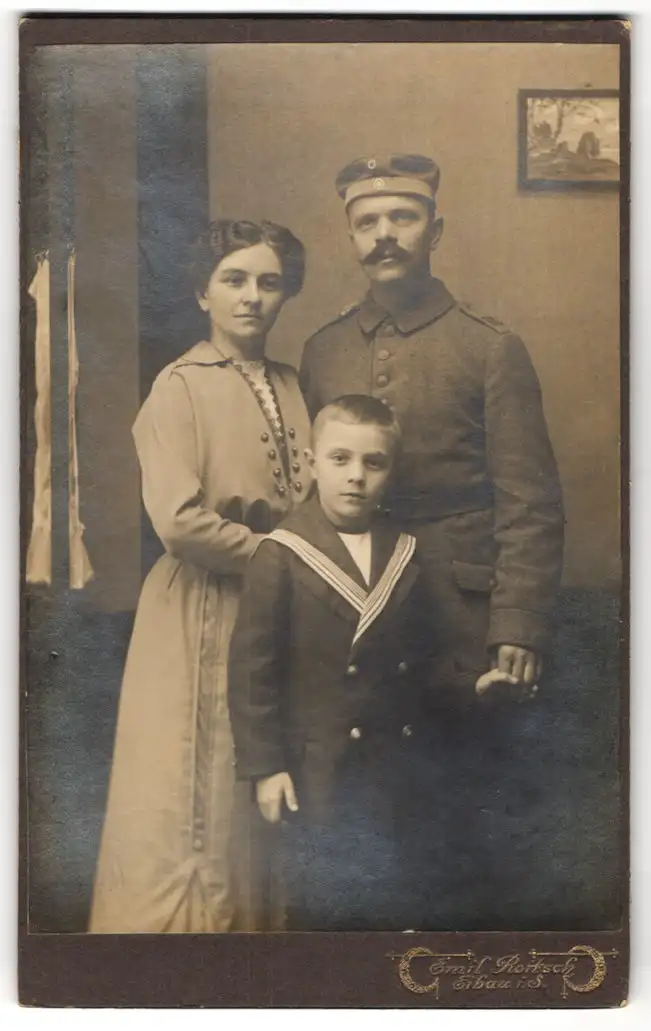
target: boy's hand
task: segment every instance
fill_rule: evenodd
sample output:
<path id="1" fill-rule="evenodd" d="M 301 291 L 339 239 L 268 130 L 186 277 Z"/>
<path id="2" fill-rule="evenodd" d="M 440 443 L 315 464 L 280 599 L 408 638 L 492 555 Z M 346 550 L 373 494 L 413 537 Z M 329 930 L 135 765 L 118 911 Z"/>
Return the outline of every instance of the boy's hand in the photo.
<path id="1" fill-rule="evenodd" d="M 283 801 L 291 812 L 299 811 L 294 786 L 290 775 L 285 771 L 260 780 L 256 784 L 256 796 L 259 808 L 264 819 L 272 824 L 280 822 Z"/>
<path id="2" fill-rule="evenodd" d="M 484 695 L 496 685 L 505 684 L 511 688 L 510 694 L 512 698 L 518 701 L 534 698 L 538 691 L 537 683 L 530 686 L 524 684 L 517 677 L 498 668 L 494 668 L 478 678 L 475 687 L 475 692 L 480 697 Z"/>

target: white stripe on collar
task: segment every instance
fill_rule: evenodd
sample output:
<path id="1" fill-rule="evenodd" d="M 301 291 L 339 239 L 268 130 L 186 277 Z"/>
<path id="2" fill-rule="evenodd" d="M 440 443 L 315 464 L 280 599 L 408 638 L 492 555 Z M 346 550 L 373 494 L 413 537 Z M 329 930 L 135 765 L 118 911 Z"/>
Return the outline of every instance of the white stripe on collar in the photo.
<path id="1" fill-rule="evenodd" d="M 393 552 L 378 582 L 370 592 L 363 589 L 343 570 L 326 555 L 299 535 L 284 529 L 275 529 L 267 538 L 289 548 L 347 601 L 361 616 L 352 642 L 353 646 L 377 618 L 386 606 L 401 576 L 412 557 L 415 549 L 415 538 L 405 533 L 400 534 Z"/>

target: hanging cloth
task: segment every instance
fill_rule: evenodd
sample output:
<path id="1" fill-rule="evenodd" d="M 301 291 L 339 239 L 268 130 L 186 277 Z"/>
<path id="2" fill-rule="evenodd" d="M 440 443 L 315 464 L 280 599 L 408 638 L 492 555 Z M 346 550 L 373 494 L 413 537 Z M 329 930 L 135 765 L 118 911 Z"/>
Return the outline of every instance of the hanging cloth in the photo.
<path id="1" fill-rule="evenodd" d="M 76 423 L 76 394 L 79 381 L 79 366 L 76 337 L 75 306 L 75 278 L 76 256 L 73 250 L 68 257 L 67 272 L 68 302 L 67 306 L 68 324 L 68 425 L 69 457 L 68 484 L 69 534 L 69 568 L 70 588 L 81 590 L 94 574 L 83 539 L 84 527 L 80 519 L 79 508 L 78 453 Z"/>
<path id="2" fill-rule="evenodd" d="M 32 519 L 32 525 L 26 560 L 26 579 L 28 583 L 42 583 L 50 585 L 52 577 L 52 496 L 51 467 L 52 447 L 51 443 L 50 294 L 50 259 L 46 254 L 37 260 L 37 271 L 27 291 L 36 304 L 36 326 L 34 348 L 36 398 L 34 413 L 36 441 Z"/>

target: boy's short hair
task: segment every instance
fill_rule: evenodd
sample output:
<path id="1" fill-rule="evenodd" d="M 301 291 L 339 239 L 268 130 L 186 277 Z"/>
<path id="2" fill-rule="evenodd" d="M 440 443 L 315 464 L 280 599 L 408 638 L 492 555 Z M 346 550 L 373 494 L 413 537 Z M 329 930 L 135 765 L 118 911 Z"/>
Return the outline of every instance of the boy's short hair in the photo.
<path id="1" fill-rule="evenodd" d="M 338 421 L 361 425 L 376 425 L 387 431 L 392 439 L 392 452 L 395 454 L 399 447 L 401 439 L 401 428 L 391 408 L 373 396 L 360 394 L 349 394 L 340 396 L 322 407 L 315 417 L 312 427 L 312 447 L 316 444 L 321 429 L 327 422 Z"/>

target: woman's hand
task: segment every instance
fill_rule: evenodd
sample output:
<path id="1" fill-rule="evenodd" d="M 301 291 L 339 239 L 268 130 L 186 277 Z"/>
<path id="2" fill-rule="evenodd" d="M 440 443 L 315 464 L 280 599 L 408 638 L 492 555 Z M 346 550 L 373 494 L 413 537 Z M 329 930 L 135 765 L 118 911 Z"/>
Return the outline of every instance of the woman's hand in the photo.
<path id="1" fill-rule="evenodd" d="M 271 823 L 279 823 L 281 816 L 283 801 L 291 812 L 299 811 L 294 786 L 290 775 L 285 771 L 260 780 L 256 784 L 256 797 L 261 813 L 265 820 Z"/>

